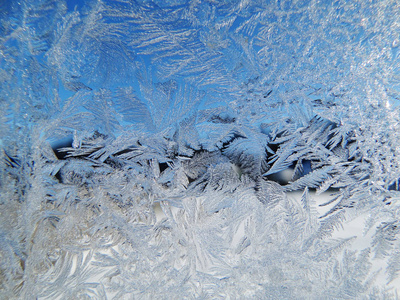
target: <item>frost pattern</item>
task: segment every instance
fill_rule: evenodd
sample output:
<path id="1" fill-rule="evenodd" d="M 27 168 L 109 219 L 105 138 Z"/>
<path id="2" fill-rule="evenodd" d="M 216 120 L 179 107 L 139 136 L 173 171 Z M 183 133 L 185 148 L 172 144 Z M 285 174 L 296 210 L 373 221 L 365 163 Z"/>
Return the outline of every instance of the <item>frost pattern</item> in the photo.
<path id="1" fill-rule="evenodd" d="M 42 0 L 38 1 L 3 1 L 0 5 L 0 148 L 0 298 L 5 299 L 264 299 L 397 299 L 396 286 L 400 277 L 399 206 L 400 155 L 399 66 L 400 26 L 397 1 L 139 1 L 83 1 Z M 361 217 L 365 225 L 364 235 L 341 238 L 336 235 L 347 223 Z M 280 172 L 291 169 L 292 178 L 287 182 L 277 179 Z M 319 195 L 327 192 L 333 195 L 322 204 L 312 193 Z M 354 244 L 369 237 L 371 241 L 361 249 L 355 249 Z M 293 196 L 292 191 L 303 194 L 298 202 Z"/>

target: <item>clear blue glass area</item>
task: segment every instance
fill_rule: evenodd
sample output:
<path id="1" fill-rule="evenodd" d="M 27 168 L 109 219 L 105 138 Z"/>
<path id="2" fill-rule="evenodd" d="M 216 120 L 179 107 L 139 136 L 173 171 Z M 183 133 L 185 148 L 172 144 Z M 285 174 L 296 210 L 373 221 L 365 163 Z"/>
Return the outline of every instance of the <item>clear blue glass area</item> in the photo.
<path id="1" fill-rule="evenodd" d="M 399 219 L 400 137 L 399 92 L 400 6 L 398 1 L 316 1 L 235 1 L 170 0 L 160 1 L 72 1 L 54 0 L 18 1 L 4 0 L 0 5 L 0 299 L 397 299 L 400 285 L 400 223 Z"/>

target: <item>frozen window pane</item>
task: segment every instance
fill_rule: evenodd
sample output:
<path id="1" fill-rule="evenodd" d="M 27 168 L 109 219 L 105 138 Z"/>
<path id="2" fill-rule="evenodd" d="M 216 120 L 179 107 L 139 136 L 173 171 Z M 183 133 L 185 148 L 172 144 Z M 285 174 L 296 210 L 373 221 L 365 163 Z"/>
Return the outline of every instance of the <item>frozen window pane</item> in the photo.
<path id="1" fill-rule="evenodd" d="M 0 9 L 0 299 L 396 299 L 400 282 L 400 162 L 400 76 L 399 72 L 400 26 L 398 1 L 209 1 L 42 0 L 38 1 L 2 1 Z"/>

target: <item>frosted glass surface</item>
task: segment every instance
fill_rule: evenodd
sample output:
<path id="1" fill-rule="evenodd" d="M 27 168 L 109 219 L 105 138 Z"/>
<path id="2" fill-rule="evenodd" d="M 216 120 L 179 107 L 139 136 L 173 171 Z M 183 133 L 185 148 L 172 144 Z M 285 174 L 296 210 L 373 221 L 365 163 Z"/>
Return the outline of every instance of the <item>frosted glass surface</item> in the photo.
<path id="1" fill-rule="evenodd" d="M 215 0 L 121 1 L 5 0 L 0 5 L 0 299 L 397 299 L 400 291 L 400 113 L 400 4 L 397 0 L 311 1 Z"/>

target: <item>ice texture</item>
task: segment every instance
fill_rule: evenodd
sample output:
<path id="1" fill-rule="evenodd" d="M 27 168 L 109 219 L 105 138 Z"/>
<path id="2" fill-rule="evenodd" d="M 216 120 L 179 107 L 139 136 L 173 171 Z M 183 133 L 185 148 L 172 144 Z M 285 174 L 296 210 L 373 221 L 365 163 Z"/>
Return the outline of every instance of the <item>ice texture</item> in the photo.
<path id="1" fill-rule="evenodd" d="M 107 0 L 22 0 L 0 1 L 0 299 L 397 299 L 400 291 L 400 110 L 400 3 L 396 0 L 349 1 L 177 0 L 161 1 Z"/>

